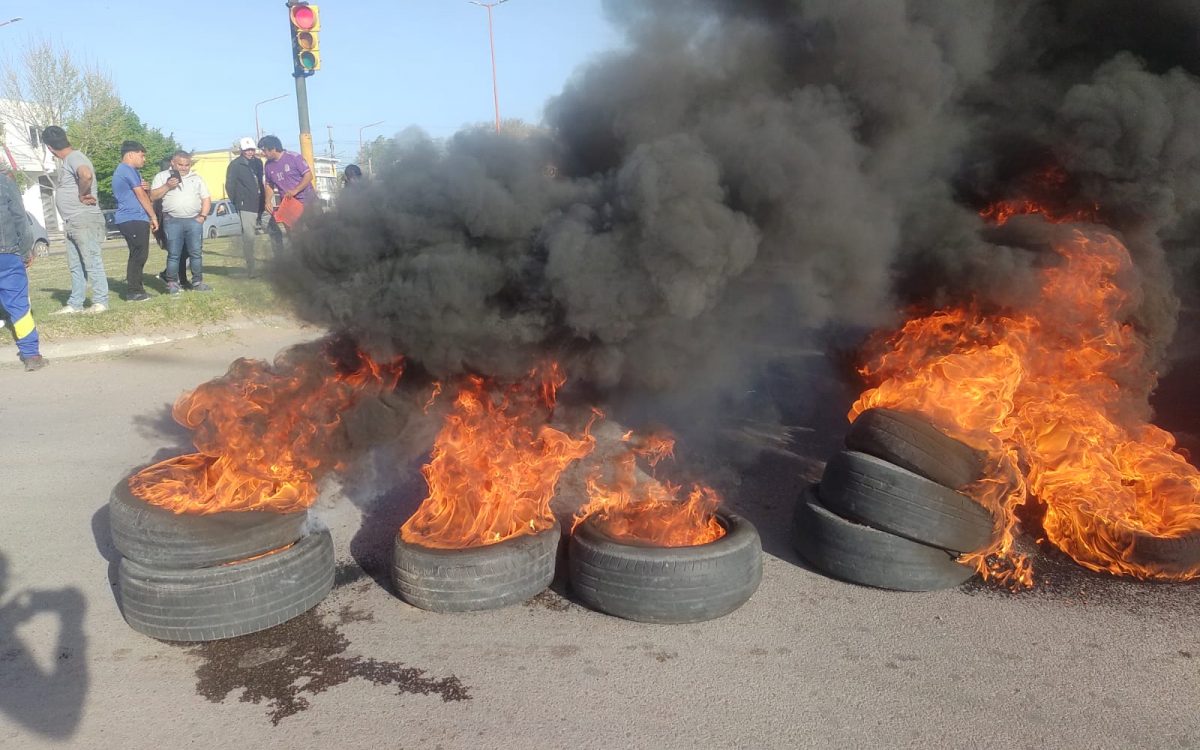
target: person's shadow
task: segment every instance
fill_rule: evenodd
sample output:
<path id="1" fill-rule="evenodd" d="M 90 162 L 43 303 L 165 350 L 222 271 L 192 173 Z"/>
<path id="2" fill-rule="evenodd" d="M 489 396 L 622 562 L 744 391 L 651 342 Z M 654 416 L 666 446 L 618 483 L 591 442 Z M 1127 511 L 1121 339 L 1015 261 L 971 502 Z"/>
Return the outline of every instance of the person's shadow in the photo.
<path id="1" fill-rule="evenodd" d="M 5 598 L 7 583 L 7 560 L 0 554 L 0 712 L 27 729 L 52 739 L 65 740 L 73 736 L 78 728 L 88 687 L 86 644 L 82 624 L 86 604 L 81 591 L 73 587 L 58 589 L 26 589 Z M 43 614 L 51 614 L 58 622 L 58 640 L 49 654 L 35 654 L 21 640 L 16 631 L 20 625 Z"/>

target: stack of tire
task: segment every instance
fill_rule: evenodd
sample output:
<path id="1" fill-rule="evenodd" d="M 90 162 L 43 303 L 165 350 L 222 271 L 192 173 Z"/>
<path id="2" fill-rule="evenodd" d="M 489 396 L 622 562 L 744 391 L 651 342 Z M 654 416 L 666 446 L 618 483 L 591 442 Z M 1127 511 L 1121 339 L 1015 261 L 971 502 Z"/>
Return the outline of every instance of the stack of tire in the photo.
<path id="1" fill-rule="evenodd" d="M 983 477 L 984 455 L 941 432 L 918 414 L 881 408 L 864 411 L 854 423 L 845 441 L 846 447 L 827 463 L 821 482 L 804 490 L 795 508 L 792 542 L 801 556 L 818 569 L 839 579 L 880 588 L 908 591 L 926 591 L 956 586 L 974 575 L 974 569 L 956 561 L 961 555 L 988 549 L 999 530 L 999 524 L 989 511 L 959 490 Z"/>
<path id="2" fill-rule="evenodd" d="M 224 512 L 205 515 L 176 514 L 135 497 L 124 479 L 114 489 L 108 505 L 112 540 L 121 557 L 118 570 L 119 602 L 123 616 L 132 628 L 154 638 L 170 641 L 208 641 L 243 635 L 278 625 L 300 615 L 322 601 L 332 588 L 335 569 L 332 541 L 328 529 L 311 520 L 306 511 L 282 514 L 267 512 Z"/>

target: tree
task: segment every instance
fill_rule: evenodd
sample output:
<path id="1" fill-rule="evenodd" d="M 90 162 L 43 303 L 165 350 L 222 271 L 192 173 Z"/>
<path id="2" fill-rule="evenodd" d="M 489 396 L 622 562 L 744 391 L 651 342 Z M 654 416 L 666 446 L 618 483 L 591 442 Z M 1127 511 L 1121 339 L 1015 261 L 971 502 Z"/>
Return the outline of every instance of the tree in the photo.
<path id="1" fill-rule="evenodd" d="M 68 50 L 57 49 L 48 39 L 29 42 L 16 59 L 6 61 L 0 83 L 0 94 L 11 102 L 8 106 L 22 126 L 14 136 L 26 140 L 30 147 L 40 147 L 40 141 L 30 139 L 29 130 L 39 134 L 47 125 L 60 125 L 66 130 L 73 146 L 91 158 L 96 171 L 98 199 L 103 207 L 112 207 L 111 177 L 120 161 L 120 143 L 125 140 L 139 140 L 147 149 L 147 172 L 156 171 L 158 162 L 180 147 L 173 137 L 146 125 L 120 97 L 109 75 L 97 67 L 80 65 Z"/>
<path id="2" fill-rule="evenodd" d="M 391 139 L 381 135 L 372 140 L 364 143 L 357 156 L 357 163 L 365 174 L 369 169 L 380 167 L 387 163 L 386 156 L 391 147 Z"/>
<path id="3" fill-rule="evenodd" d="M 130 107 L 123 103 L 110 87 L 109 94 L 98 93 L 89 106 L 80 116 L 66 124 L 67 135 L 73 145 L 88 155 L 95 167 L 99 202 L 107 209 L 116 205 L 111 186 L 112 176 L 121 160 L 120 147 L 124 140 L 138 140 L 146 149 L 146 164 L 142 175 L 148 179 L 157 171 L 159 162 L 181 148 L 172 135 L 165 135 L 158 129 L 147 126 Z"/>
<path id="4" fill-rule="evenodd" d="M 49 40 L 30 41 L 16 58 L 5 61 L 3 75 L 0 79 L 0 94 L 9 101 L 13 116 L 23 125 L 15 137 L 25 140 L 31 147 L 39 146 L 37 140 L 30 137 L 30 129 L 39 134 L 46 126 L 54 124 L 60 125 L 77 116 L 86 108 L 87 86 L 84 73 L 69 52 L 57 50 Z"/>

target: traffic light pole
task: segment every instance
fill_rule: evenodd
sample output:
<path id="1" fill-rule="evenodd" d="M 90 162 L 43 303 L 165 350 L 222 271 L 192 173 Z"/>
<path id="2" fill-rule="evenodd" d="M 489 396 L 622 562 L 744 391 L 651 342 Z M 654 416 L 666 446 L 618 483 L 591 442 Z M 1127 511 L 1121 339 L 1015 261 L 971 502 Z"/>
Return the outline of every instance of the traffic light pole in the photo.
<path id="1" fill-rule="evenodd" d="M 300 135 L 299 133 L 301 153 L 313 174 L 316 175 L 314 159 L 313 143 L 310 124 L 305 76 L 296 75 L 295 79 L 298 115 Z"/>

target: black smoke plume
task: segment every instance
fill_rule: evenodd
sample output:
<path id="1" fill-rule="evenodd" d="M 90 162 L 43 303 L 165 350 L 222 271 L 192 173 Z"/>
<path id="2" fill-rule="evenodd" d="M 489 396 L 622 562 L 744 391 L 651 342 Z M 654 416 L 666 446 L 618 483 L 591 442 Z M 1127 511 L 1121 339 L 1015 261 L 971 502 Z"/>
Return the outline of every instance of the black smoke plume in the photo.
<path id="1" fill-rule="evenodd" d="M 549 354 L 563 361 L 573 379 L 606 398 L 686 398 L 749 384 L 781 349 L 803 346 L 827 327 L 863 329 L 894 322 L 901 307 L 973 299 L 996 305 L 1016 304 L 1030 292 L 1038 263 L 1045 262 L 1045 227 L 1033 219 L 995 233 L 978 215 L 987 204 L 1040 186 L 1062 207 L 1089 207 L 1130 246 L 1141 277 L 1130 316 L 1160 357 L 1173 334 L 1178 308 L 1176 286 L 1196 261 L 1200 212 L 1200 5 L 1190 0 L 655 0 L 609 0 L 609 16 L 626 31 L 628 44 L 576 71 L 563 92 L 547 103 L 544 127 L 499 134 L 471 128 L 439 143 L 413 131 L 398 135 L 374 182 L 295 234 L 290 256 L 277 267 L 278 289 L 305 320 L 354 334 L 367 349 L 383 357 L 400 352 L 436 378 L 467 370 L 512 377 Z"/>

